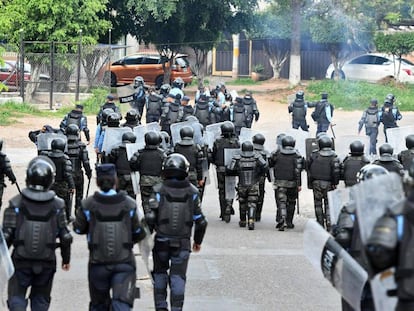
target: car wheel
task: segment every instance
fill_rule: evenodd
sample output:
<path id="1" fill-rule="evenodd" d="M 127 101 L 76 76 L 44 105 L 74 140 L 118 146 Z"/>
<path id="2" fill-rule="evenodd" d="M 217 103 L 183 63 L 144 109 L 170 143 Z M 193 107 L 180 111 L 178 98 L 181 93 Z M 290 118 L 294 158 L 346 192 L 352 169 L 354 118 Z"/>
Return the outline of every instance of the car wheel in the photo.
<path id="1" fill-rule="evenodd" d="M 345 79 L 345 75 L 343 71 L 341 71 L 343 70 L 339 71 L 339 79 L 343 80 Z M 335 79 L 335 71 L 334 71 L 331 76 L 331 79 Z"/>
<path id="2" fill-rule="evenodd" d="M 164 81 L 164 76 L 158 76 L 155 81 L 155 85 L 157 89 L 160 89 Z"/>

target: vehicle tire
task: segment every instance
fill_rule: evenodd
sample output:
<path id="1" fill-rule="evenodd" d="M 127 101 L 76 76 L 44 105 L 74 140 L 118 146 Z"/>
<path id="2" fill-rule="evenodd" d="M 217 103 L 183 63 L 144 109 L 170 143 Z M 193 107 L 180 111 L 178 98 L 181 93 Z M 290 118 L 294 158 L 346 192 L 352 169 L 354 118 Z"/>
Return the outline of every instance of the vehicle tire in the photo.
<path id="1" fill-rule="evenodd" d="M 164 80 L 164 76 L 158 76 L 155 81 L 155 83 L 156 89 L 160 89 L 160 88 L 163 84 Z"/>
<path id="2" fill-rule="evenodd" d="M 345 75 L 343 71 L 341 70 L 339 73 L 339 79 L 341 80 L 345 80 Z M 335 71 L 334 71 L 331 76 L 332 81 L 335 77 Z"/>

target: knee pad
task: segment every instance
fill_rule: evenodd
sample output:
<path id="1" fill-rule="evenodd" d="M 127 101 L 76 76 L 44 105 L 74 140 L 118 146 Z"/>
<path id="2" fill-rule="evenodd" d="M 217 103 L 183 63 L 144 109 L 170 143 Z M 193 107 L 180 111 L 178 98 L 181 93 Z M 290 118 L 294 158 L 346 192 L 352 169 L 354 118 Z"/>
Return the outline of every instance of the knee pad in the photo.
<path id="1" fill-rule="evenodd" d="M 136 283 L 136 278 L 135 271 L 130 273 L 119 283 L 113 285 L 113 298 L 114 300 L 118 300 L 128 304 L 128 305 L 132 306 L 135 298 L 139 298 L 139 289 L 136 289 L 135 285 Z"/>

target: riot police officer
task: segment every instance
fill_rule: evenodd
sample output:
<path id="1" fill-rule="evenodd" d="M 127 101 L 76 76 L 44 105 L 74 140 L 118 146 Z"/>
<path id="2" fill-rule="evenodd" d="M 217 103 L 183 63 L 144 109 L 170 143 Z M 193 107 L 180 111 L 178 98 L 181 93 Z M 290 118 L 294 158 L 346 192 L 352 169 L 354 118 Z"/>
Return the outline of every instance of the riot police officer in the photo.
<path id="1" fill-rule="evenodd" d="M 183 309 L 187 267 L 191 249 L 195 252 L 200 251 L 202 242 L 207 228 L 207 221 L 202 213 L 197 189 L 187 180 L 189 164 L 183 155 L 173 153 L 166 158 L 162 171 L 163 182 L 155 186 L 151 201 L 151 212 L 146 214 L 147 223 L 155 228 L 155 244 L 153 250 L 153 256 L 154 266 L 153 270 L 154 288 L 154 300 L 156 310 L 168 310 L 167 295 L 167 287 L 170 286 L 170 295 L 171 310 L 178 311 Z M 193 247 L 191 247 L 191 236 L 193 223 L 195 223 Z"/>
<path id="2" fill-rule="evenodd" d="M 225 159 L 224 153 L 226 148 L 233 149 L 239 149 L 240 145 L 238 139 L 235 135 L 233 122 L 226 122 L 221 125 L 221 137 L 217 138 L 214 142 L 213 147 L 209 154 L 210 162 L 216 166 L 218 188 L 219 192 L 220 212 L 220 217 L 227 222 L 231 221 L 230 220 L 230 215 L 235 213 L 232 206 L 234 200 L 226 200 L 225 191 L 225 178 L 226 174 Z"/>
<path id="3" fill-rule="evenodd" d="M 47 157 L 39 156 L 30 161 L 26 173 L 26 188 L 22 189 L 21 193 L 10 200 L 9 207 L 4 211 L 3 226 L 4 236 L 8 246 L 13 245 L 12 261 L 16 270 L 8 284 L 8 299 L 7 303 L 9 310 L 15 311 L 26 310 L 28 303 L 26 296 L 27 291 L 30 287 L 30 295 L 29 295 L 31 310 L 48 310 L 51 299 L 50 295 L 52 290 L 53 278 L 56 271 L 56 256 L 55 251 L 58 245 L 56 241 L 58 237 L 62 259 L 62 269 L 67 272 L 70 268 L 70 254 L 72 238 L 67 226 L 63 200 L 57 197 L 50 188 L 54 181 L 55 169 L 53 164 Z"/>
<path id="4" fill-rule="evenodd" d="M 114 112 L 118 113 L 121 117 L 121 112 L 118 106 L 117 107 L 114 101 L 114 97 L 112 94 L 108 94 L 106 98 L 106 102 L 101 106 L 99 111 L 96 117 L 97 125 L 103 122 L 106 122 L 106 118 L 103 114 L 105 109 L 110 109 Z"/>
<path id="5" fill-rule="evenodd" d="M 137 110 L 133 109 L 131 109 L 126 113 L 125 117 L 126 121 L 122 125 L 122 127 L 128 127 L 132 129 L 137 126 L 140 125 L 140 120 L 141 118 Z"/>
<path id="6" fill-rule="evenodd" d="M 327 132 L 328 129 L 332 121 L 333 114 L 334 110 L 334 106 L 329 102 L 328 101 L 328 94 L 326 93 L 322 93 L 321 96 L 321 100 L 315 105 L 315 109 L 312 113 L 311 115 L 314 121 L 317 122 L 317 130 L 316 135 L 320 133 L 321 132 Z"/>
<path id="7" fill-rule="evenodd" d="M 147 124 L 153 122 L 159 122 L 162 112 L 163 103 L 163 99 L 162 95 L 158 95 L 155 91 L 151 91 L 149 95 L 147 96 L 146 105 L 146 122 Z"/>
<path id="8" fill-rule="evenodd" d="M 326 135 L 324 135 L 318 140 L 319 151 L 315 152 L 310 159 L 308 165 L 308 172 L 311 186 L 312 186 L 314 198 L 314 204 L 316 219 L 320 225 L 329 231 L 331 226 L 329 212 L 329 208 L 327 196 L 327 192 L 335 188 L 339 182 L 340 174 L 340 161 L 336 154 L 332 149 L 332 139 Z"/>
<path id="9" fill-rule="evenodd" d="M 256 101 L 253 97 L 251 92 L 249 91 L 247 92 L 246 92 L 243 98 L 243 103 L 247 113 L 247 127 L 250 128 L 252 127 L 253 119 L 254 119 L 256 123 L 259 119 L 260 114 L 257 105 Z"/>
<path id="10" fill-rule="evenodd" d="M 201 187 L 203 184 L 202 160 L 204 156 L 203 151 L 200 145 L 196 144 L 193 139 L 194 135 L 194 131 L 192 127 L 188 126 L 184 126 L 184 127 L 180 129 L 180 135 L 181 139 L 174 147 L 174 153 L 178 153 L 184 155 L 190 165 L 189 167 L 188 176 L 189 181 L 196 187 Z"/>
<path id="11" fill-rule="evenodd" d="M 171 145 L 171 139 L 169 134 L 165 131 L 161 131 L 160 134 L 160 145 L 159 147 L 163 150 L 166 155 L 173 153 L 173 148 Z"/>
<path id="12" fill-rule="evenodd" d="M 75 185 L 72 173 L 73 171 L 71 162 L 69 156 L 65 154 L 66 142 L 62 139 L 58 138 L 51 141 L 51 146 L 52 150 L 50 152 L 46 152 L 42 154 L 46 156 L 52 160 L 54 164 L 56 169 L 56 173 L 55 177 L 54 182 L 51 187 L 58 197 L 62 198 L 65 202 L 65 210 L 67 219 L 70 220 L 71 215 L 72 201 L 72 196 L 75 190 Z"/>
<path id="13" fill-rule="evenodd" d="M 227 111 L 228 116 L 226 119 L 231 121 L 234 125 L 236 136 L 239 136 L 242 127 L 247 127 L 248 120 L 248 116 L 247 111 L 243 103 L 243 99 L 240 97 L 236 97 L 232 105 L 231 104 L 229 108 Z"/>
<path id="14" fill-rule="evenodd" d="M 104 112 L 103 116 L 107 115 L 106 120 L 106 122 L 103 122 L 98 125 L 96 130 L 96 134 L 94 146 L 95 151 L 97 155 L 97 162 L 102 161 L 104 161 L 106 155 L 102 152 L 103 144 L 106 131 L 108 127 L 114 128 L 118 128 L 120 124 L 121 116 L 121 115 L 108 109 L 107 108 Z"/>
<path id="15" fill-rule="evenodd" d="M 210 98 L 205 95 L 200 95 L 199 99 L 196 102 L 194 112 L 194 116 L 199 120 L 200 124 L 202 124 L 204 128 L 208 125 L 212 124 L 212 118 L 211 114 L 212 106 L 210 103 L 209 99 Z"/>
<path id="16" fill-rule="evenodd" d="M 183 117 L 183 107 L 181 106 L 180 99 L 170 97 L 173 95 L 169 94 L 167 98 L 168 102 L 164 105 L 162 114 L 160 119 L 160 123 L 162 131 L 168 132 L 170 136 L 171 134 L 170 125 L 176 123 L 181 122 Z"/>
<path id="17" fill-rule="evenodd" d="M 259 193 L 259 182 L 260 176 L 262 176 L 267 169 L 267 163 L 260 154 L 254 152 L 253 144 L 249 141 L 244 141 L 242 145 L 240 154 L 233 156 L 232 161 L 228 168 L 230 174 L 234 172 L 239 178 L 237 187 L 237 191 L 239 202 L 240 219 L 239 224 L 240 227 L 246 227 L 246 219 L 247 221 L 249 230 L 254 230 L 255 226 L 256 213 L 256 209 Z"/>
<path id="18" fill-rule="evenodd" d="M 81 132 L 82 131 L 83 131 L 88 144 L 89 146 L 90 140 L 90 135 L 88 126 L 87 122 L 87 118 L 83 113 L 83 105 L 79 104 L 76 104 L 75 109 L 68 113 L 61 122 L 60 125 L 60 129 L 64 132 L 66 131 L 67 127 L 71 124 L 76 124 Z"/>
<path id="19" fill-rule="evenodd" d="M 398 160 L 393 157 L 393 150 L 392 146 L 387 143 L 385 143 L 379 147 L 379 151 L 380 157 L 372 163 L 381 166 L 388 170 L 390 172 L 394 172 L 398 174 L 402 177 L 404 174 L 404 169 L 402 165 Z"/>
<path id="20" fill-rule="evenodd" d="M 171 88 L 170 84 L 165 84 L 161 85 L 159 92 L 160 94 L 163 99 L 164 100 L 167 96 L 169 93 Z"/>
<path id="21" fill-rule="evenodd" d="M 404 169 L 408 171 L 414 158 L 414 135 L 412 134 L 407 136 L 406 136 L 405 140 L 407 149 L 402 151 L 398 154 L 398 159 L 402 165 Z"/>
<path id="22" fill-rule="evenodd" d="M 127 132 L 122 135 L 122 142 L 120 146 L 111 150 L 111 152 L 108 156 L 108 162 L 115 164 L 118 179 L 117 190 L 122 190 L 128 193 L 128 195 L 135 199 L 135 195 L 132 183 L 131 174 L 131 170 L 127 155 L 126 144 L 135 143 L 136 139 L 135 135 L 131 132 Z"/>
<path id="23" fill-rule="evenodd" d="M 144 81 L 143 77 L 139 76 L 138 76 L 134 78 L 134 84 L 133 86 L 135 90 L 133 96 L 134 99 L 131 103 L 131 108 L 135 109 L 138 112 L 139 116 L 139 121 L 141 121 L 141 118 L 143 114 L 143 110 L 146 103 L 146 95 Z"/>
<path id="24" fill-rule="evenodd" d="M 145 212 L 149 212 L 149 201 L 150 197 L 153 192 L 153 186 L 161 182 L 161 174 L 162 164 L 166 157 L 166 156 L 163 150 L 159 148 L 160 140 L 159 133 L 152 131 L 145 133 L 144 139 L 146 144 L 144 148 L 134 153 L 130 160 L 130 167 L 132 171 L 137 171 L 140 175 L 140 179 L 139 181 L 142 205 Z"/>
<path id="25" fill-rule="evenodd" d="M 185 120 L 187 117 L 195 115 L 194 114 L 194 108 L 189 102 L 191 97 L 185 96 L 181 99 L 182 110 L 183 108 L 183 113 L 182 120 Z"/>
<path id="26" fill-rule="evenodd" d="M 72 174 L 75 185 L 75 209 L 78 209 L 83 198 L 84 186 L 84 173 L 82 167 L 85 169 L 85 173 L 90 183 L 92 172 L 87 149 L 85 144 L 80 141 L 79 136 L 79 127 L 75 124 L 70 124 L 66 130 L 66 135 L 68 140 L 67 145 L 67 154 L 71 162 L 72 168 Z"/>
<path id="27" fill-rule="evenodd" d="M 364 155 L 364 144 L 358 140 L 351 143 L 349 147 L 350 149 L 350 155 L 346 156 L 341 164 L 341 179 L 344 180 L 345 186 L 348 187 L 355 185 L 357 182 L 357 175 L 361 168 L 370 163 L 369 159 Z"/>
<path id="28" fill-rule="evenodd" d="M 394 106 L 395 100 L 395 96 L 392 94 L 388 94 L 385 99 L 384 101 L 383 108 L 382 106 L 380 113 L 379 111 L 380 120 L 383 124 L 383 129 L 385 137 L 385 142 L 388 142 L 388 139 L 386 130 L 390 128 L 394 128 L 398 127 L 397 122 L 398 121 L 402 119 L 402 116 L 398 108 L 399 107 Z"/>
<path id="29" fill-rule="evenodd" d="M 184 97 L 184 93 L 182 90 L 185 84 L 182 78 L 180 76 L 173 81 L 172 87 L 169 92 L 169 93 L 179 100 L 183 98 Z"/>
<path id="30" fill-rule="evenodd" d="M 298 193 L 301 189 L 301 173 L 304 168 L 304 159 L 295 148 L 295 139 L 291 136 L 283 136 L 281 143 L 281 147 L 270 155 L 269 162 L 269 166 L 273 171 L 274 180 L 273 181 L 273 186 L 275 193 L 275 199 L 277 207 L 276 220 L 276 228 L 283 232 L 285 228 L 291 229 L 294 228 L 293 219 L 296 205 L 296 201 L 298 198 Z"/>
<path id="31" fill-rule="evenodd" d="M 5 186 L 6 188 L 5 181 L 5 176 L 7 176 L 11 183 L 14 184 L 16 183 L 16 178 L 13 172 L 12 168 L 10 164 L 10 161 L 6 154 L 2 152 L 3 145 L 3 141 L 4 140 L 0 139 L 0 208 L 1 210 L 3 193 Z"/>
<path id="32" fill-rule="evenodd" d="M 96 169 L 98 190 L 93 195 L 82 201 L 81 209 L 77 211 L 74 226 L 74 231 L 79 234 L 88 234 L 89 257 L 88 274 L 90 297 L 90 311 L 107 310 L 115 310 L 126 311 L 132 309 L 135 297 L 136 269 L 135 257 L 132 250 L 134 245 L 145 237 L 148 231 L 138 218 L 135 201 L 122 191 L 116 193 L 116 171 L 114 163 L 99 164 Z"/>
<path id="33" fill-rule="evenodd" d="M 266 169 L 261 176 L 259 178 L 259 192 L 257 204 L 256 209 L 256 215 L 255 219 L 258 223 L 261 219 L 261 215 L 263 206 L 265 191 L 265 184 L 266 178 L 270 172 Z M 264 149 L 265 137 L 263 134 L 258 133 L 253 136 L 252 140 L 254 148 L 254 151 L 262 156 L 264 160 L 268 163 L 269 155 L 268 151 Z"/>
<path id="34" fill-rule="evenodd" d="M 300 127 L 303 131 L 308 131 L 309 127 L 306 120 L 307 108 L 310 107 L 315 107 L 315 104 L 306 102 L 304 100 L 304 92 L 301 90 L 296 93 L 296 97 L 294 101 L 288 106 L 288 109 L 289 113 L 292 113 L 292 128 L 297 129 Z"/>

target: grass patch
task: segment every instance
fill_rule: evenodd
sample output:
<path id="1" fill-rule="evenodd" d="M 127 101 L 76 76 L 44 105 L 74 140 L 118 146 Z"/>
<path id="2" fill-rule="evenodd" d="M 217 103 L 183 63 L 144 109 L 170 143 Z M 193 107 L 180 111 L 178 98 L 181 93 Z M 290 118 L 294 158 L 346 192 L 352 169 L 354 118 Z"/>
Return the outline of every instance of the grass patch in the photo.
<path id="1" fill-rule="evenodd" d="M 32 105 L 25 103 L 17 103 L 10 101 L 0 105 L 0 126 L 9 125 L 13 123 L 18 119 L 26 115 L 42 115 L 42 113 L 39 109 Z"/>
<path id="2" fill-rule="evenodd" d="M 254 81 L 250 78 L 237 78 L 239 79 L 232 80 L 228 82 L 226 82 L 226 85 L 252 85 L 261 84 L 258 82 Z"/>
<path id="3" fill-rule="evenodd" d="M 307 100 L 312 101 L 320 100 L 320 94 L 326 91 L 329 95 L 328 100 L 337 108 L 341 108 L 345 110 L 362 110 L 369 106 L 370 99 L 377 98 L 379 106 L 382 106 L 384 100 L 387 94 L 391 93 L 395 95 L 398 108 L 403 111 L 410 111 L 414 110 L 414 102 L 412 99 L 414 95 L 414 85 L 410 84 L 403 84 L 390 82 L 386 84 L 377 84 L 362 82 L 324 80 L 318 81 L 310 82 L 306 89 L 305 95 Z"/>

